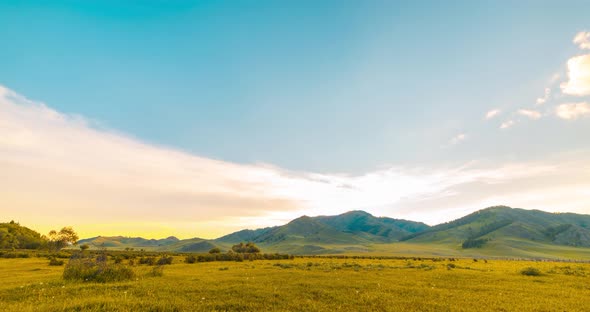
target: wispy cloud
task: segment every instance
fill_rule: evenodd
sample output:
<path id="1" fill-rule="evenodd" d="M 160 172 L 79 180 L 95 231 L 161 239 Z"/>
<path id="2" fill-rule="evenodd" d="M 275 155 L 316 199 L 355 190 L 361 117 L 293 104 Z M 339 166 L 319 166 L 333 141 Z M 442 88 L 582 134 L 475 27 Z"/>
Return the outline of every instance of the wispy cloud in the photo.
<path id="1" fill-rule="evenodd" d="M 583 116 L 590 115 L 590 105 L 584 101 L 579 103 L 567 103 L 557 106 L 555 112 L 558 117 L 563 119 L 570 120 L 576 119 Z"/>
<path id="2" fill-rule="evenodd" d="M 586 54 L 570 58 L 567 63 L 567 70 L 568 68 L 567 76 L 568 80 L 560 85 L 562 92 L 569 95 L 579 96 L 583 96 L 590 95 L 590 54 Z"/>
<path id="3" fill-rule="evenodd" d="M 541 118 L 542 114 L 540 112 L 533 110 L 521 109 L 516 112 L 520 115 L 527 117 L 534 120 Z"/>
<path id="4" fill-rule="evenodd" d="M 587 182 L 588 164 L 584 157 L 582 162 L 552 161 L 548 164 L 534 163 L 491 165 L 472 163 L 457 167 L 432 167 L 416 168 L 393 166 L 357 175 L 295 172 L 265 164 L 245 165 L 204 158 L 171 148 L 153 145 L 112 131 L 98 128 L 83 118 L 60 113 L 40 103 L 30 101 L 4 88 L 0 89 L 0 215 L 34 226 L 42 231 L 64 224 L 74 225 L 83 236 L 116 234 L 162 236 L 169 235 L 215 237 L 235 230 L 280 224 L 301 215 L 337 214 L 354 209 L 364 209 L 374 214 L 419 220 L 433 223 L 447 221 L 458 213 L 470 212 L 484 207 L 493 199 L 497 203 L 522 205 L 527 208 L 540 208 L 519 197 L 519 193 L 546 195 L 551 193 L 547 190 L 556 180 Z M 562 200 L 562 204 L 590 204 L 587 194 L 576 196 L 568 193 Z M 494 197 L 486 189 L 506 188 L 502 198 Z M 467 139 L 467 134 L 460 134 L 455 138 L 457 143 Z M 548 183 L 540 190 L 534 187 L 539 180 Z M 521 183 L 533 179 L 536 183 Z M 585 187 L 581 184 L 570 189 Z"/>
<path id="5" fill-rule="evenodd" d="M 463 133 L 457 135 L 450 140 L 450 144 L 455 145 L 462 142 L 468 138 L 467 134 Z"/>
<path id="6" fill-rule="evenodd" d="M 502 129 L 507 129 L 511 127 L 515 124 L 515 121 L 513 120 L 508 120 L 502 123 L 501 124 L 499 128 Z"/>
<path id="7" fill-rule="evenodd" d="M 573 43 L 577 45 L 581 49 L 590 49 L 590 32 L 589 32 L 581 31 L 583 32 L 578 32 L 575 36 L 573 40 Z"/>
<path id="8" fill-rule="evenodd" d="M 497 109 L 495 109 L 488 111 L 485 115 L 485 119 L 491 119 L 497 116 L 501 113 L 501 110 Z"/>
<path id="9" fill-rule="evenodd" d="M 549 88 L 545 88 L 544 95 L 543 97 L 537 98 L 536 103 L 537 105 L 541 105 L 547 102 L 551 95 L 551 89 Z"/>

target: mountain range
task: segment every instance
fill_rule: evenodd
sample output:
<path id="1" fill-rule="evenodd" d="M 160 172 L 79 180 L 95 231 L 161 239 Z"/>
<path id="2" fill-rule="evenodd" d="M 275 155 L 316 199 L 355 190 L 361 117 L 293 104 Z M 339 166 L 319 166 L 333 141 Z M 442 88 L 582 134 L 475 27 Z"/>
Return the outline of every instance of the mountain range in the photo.
<path id="1" fill-rule="evenodd" d="M 265 252 L 278 252 L 294 254 L 340 254 L 411 255 L 445 256 L 504 257 L 590 259 L 590 215 L 567 213 L 552 213 L 536 210 L 529 210 L 499 206 L 495 206 L 478 211 L 456 220 L 430 227 L 424 223 L 383 217 L 376 217 L 364 211 L 351 211 L 337 216 L 298 217 L 285 225 L 251 230 L 242 230 L 212 240 L 196 238 L 182 240 L 172 237 L 158 240 L 117 236 L 113 237 L 97 237 L 80 240 L 79 243 L 120 249 L 131 248 L 150 250 L 184 252 L 206 252 L 215 246 L 223 250 L 229 250 L 233 244 L 241 242 L 254 242 Z"/>

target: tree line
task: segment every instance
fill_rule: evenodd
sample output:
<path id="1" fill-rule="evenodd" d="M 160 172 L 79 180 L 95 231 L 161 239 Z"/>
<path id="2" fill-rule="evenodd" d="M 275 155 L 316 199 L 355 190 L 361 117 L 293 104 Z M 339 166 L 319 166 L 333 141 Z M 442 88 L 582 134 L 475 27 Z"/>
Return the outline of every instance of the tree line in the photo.
<path id="1" fill-rule="evenodd" d="M 72 227 L 63 227 L 60 231 L 53 230 L 48 233 L 48 235 L 42 235 L 39 233 L 26 227 L 20 225 L 18 222 L 12 221 L 6 223 L 0 223 L 0 249 L 48 249 L 54 251 L 58 251 L 72 244 L 76 244 L 79 238 L 77 233 L 73 229 Z"/>

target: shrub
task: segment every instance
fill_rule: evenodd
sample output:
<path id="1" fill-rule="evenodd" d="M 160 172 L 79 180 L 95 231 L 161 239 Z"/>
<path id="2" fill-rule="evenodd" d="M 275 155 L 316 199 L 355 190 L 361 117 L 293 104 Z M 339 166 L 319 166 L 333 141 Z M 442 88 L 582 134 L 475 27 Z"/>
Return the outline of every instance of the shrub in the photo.
<path id="1" fill-rule="evenodd" d="M 139 264 L 155 265 L 156 261 L 155 257 L 141 257 L 139 260 Z"/>
<path id="2" fill-rule="evenodd" d="M 447 269 L 450 270 L 456 268 L 456 265 L 453 263 L 448 263 L 447 265 Z"/>
<path id="3" fill-rule="evenodd" d="M 524 269 L 519 272 L 523 275 L 530 276 L 539 276 L 541 275 L 541 271 L 539 269 L 532 267 L 528 267 Z"/>
<path id="4" fill-rule="evenodd" d="M 249 242 L 245 244 L 244 243 L 240 243 L 232 246 L 231 250 L 237 253 L 259 253 L 260 249 L 253 243 Z"/>
<path id="5" fill-rule="evenodd" d="M 135 278 L 135 274 L 131 268 L 120 264 L 109 264 L 105 261 L 95 260 L 91 258 L 79 257 L 72 257 L 69 261 L 64 270 L 63 277 L 66 280 L 76 280 L 86 282 L 102 282 L 100 283 L 128 280 Z"/>
<path id="6" fill-rule="evenodd" d="M 185 257 L 185 263 L 187 263 L 191 264 L 197 262 L 197 258 L 193 255 L 190 255 Z"/>
<path id="7" fill-rule="evenodd" d="M 173 259 L 174 258 L 170 256 L 170 257 L 163 256 L 155 263 L 160 266 L 163 265 L 168 265 L 172 264 Z"/>
<path id="8" fill-rule="evenodd" d="M 52 266 L 61 266 L 65 263 L 64 262 L 63 260 L 59 260 L 53 257 L 52 257 L 49 262 L 49 265 Z"/>
<path id="9" fill-rule="evenodd" d="M 1 254 L 0 252 L 0 257 L 5 258 L 30 258 L 30 254 L 25 252 L 20 253 L 14 252 L 2 252 Z"/>

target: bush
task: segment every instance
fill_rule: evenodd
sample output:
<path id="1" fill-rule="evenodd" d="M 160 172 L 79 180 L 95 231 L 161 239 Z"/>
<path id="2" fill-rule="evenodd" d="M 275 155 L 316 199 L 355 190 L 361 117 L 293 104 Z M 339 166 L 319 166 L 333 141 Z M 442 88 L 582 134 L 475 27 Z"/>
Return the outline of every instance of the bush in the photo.
<path id="1" fill-rule="evenodd" d="M 61 266 L 65 263 L 64 262 L 63 260 L 59 260 L 55 258 L 51 258 L 49 262 L 49 265 L 52 266 Z"/>
<path id="2" fill-rule="evenodd" d="M 0 252 L 0 257 L 5 258 L 30 258 L 30 254 L 25 252 L 18 253 L 14 252 L 9 252 L 3 253 L 5 252 L 1 253 Z"/>
<path id="3" fill-rule="evenodd" d="M 108 282 L 112 282 L 130 280 L 134 278 L 135 274 L 131 268 L 120 264 L 109 264 L 105 261 L 95 260 L 91 258 L 77 257 L 72 257 L 69 261 L 64 270 L 63 277 L 66 280 L 76 280 L 86 282 L 99 282 L 103 283 Z"/>
<path id="4" fill-rule="evenodd" d="M 139 260 L 139 264 L 155 265 L 156 261 L 155 257 L 141 257 Z"/>
<path id="5" fill-rule="evenodd" d="M 187 263 L 191 264 L 197 262 L 197 258 L 193 255 L 190 255 L 185 257 L 185 263 Z"/>
<path id="6" fill-rule="evenodd" d="M 540 270 L 536 268 L 532 267 L 528 267 L 524 269 L 519 272 L 523 275 L 530 276 L 538 276 L 542 275 Z"/>
<path id="7" fill-rule="evenodd" d="M 170 257 L 163 256 L 155 263 L 160 266 L 163 265 L 168 265 L 172 264 L 173 259 L 174 258 L 170 256 Z"/>
<path id="8" fill-rule="evenodd" d="M 253 243 L 249 242 L 245 244 L 244 243 L 240 243 L 232 246 L 232 251 L 238 253 L 259 253 L 260 249 Z"/>

